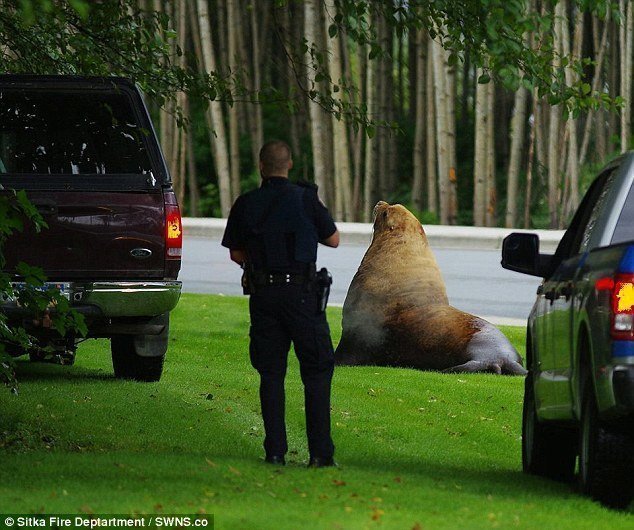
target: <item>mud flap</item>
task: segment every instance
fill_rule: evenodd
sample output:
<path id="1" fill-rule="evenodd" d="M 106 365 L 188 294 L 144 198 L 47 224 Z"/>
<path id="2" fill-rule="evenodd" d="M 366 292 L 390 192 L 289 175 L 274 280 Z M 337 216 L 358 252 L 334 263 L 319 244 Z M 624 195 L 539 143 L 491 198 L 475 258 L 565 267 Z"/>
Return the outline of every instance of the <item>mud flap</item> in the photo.
<path id="1" fill-rule="evenodd" d="M 159 357 L 165 355 L 168 349 L 169 331 L 169 311 L 150 320 L 147 324 L 164 325 L 163 329 L 158 335 L 134 335 L 134 349 L 136 354 L 143 357 Z"/>

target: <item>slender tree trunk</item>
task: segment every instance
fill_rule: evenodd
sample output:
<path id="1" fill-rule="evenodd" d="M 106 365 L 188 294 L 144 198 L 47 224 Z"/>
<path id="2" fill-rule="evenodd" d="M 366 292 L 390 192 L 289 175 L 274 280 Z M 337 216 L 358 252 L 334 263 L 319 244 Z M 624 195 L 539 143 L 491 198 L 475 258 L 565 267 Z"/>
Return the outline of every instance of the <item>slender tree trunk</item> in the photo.
<path id="1" fill-rule="evenodd" d="M 534 120 L 530 130 L 529 139 L 528 158 L 526 178 L 525 200 L 524 207 L 524 229 L 530 229 L 530 214 L 531 206 L 532 186 L 534 162 L 535 157 L 534 154 L 535 149 L 536 129 L 537 122 Z M 535 107 L 533 107 L 533 114 L 536 115 L 535 111 Z M 533 101 L 537 101 L 535 97 Z"/>
<path id="2" fill-rule="evenodd" d="M 416 68 L 421 74 L 416 80 L 416 87 L 415 98 L 416 106 L 415 135 L 413 149 L 413 172 L 414 170 L 411 198 L 411 202 L 418 211 L 423 211 L 425 207 L 424 195 L 425 173 L 425 156 L 427 129 L 427 120 L 428 118 L 425 106 L 426 100 L 426 78 L 421 75 L 426 71 L 427 49 L 427 33 L 422 29 L 418 29 L 416 35 L 416 39 L 417 43 L 416 47 L 417 55 Z"/>
<path id="3" fill-rule="evenodd" d="M 376 137 L 367 136 L 366 141 L 364 168 L 364 195 L 363 220 L 368 223 L 371 219 L 371 214 L 376 201 L 377 171 L 377 165 L 378 153 Z M 377 88 L 375 82 L 379 69 L 378 59 L 368 60 L 366 87 L 366 93 L 367 111 L 368 115 L 372 120 L 376 120 L 377 100 Z"/>
<path id="4" fill-rule="evenodd" d="M 607 39 L 609 27 L 609 20 L 610 12 L 608 9 L 606 16 L 603 30 L 598 50 L 595 49 L 596 59 L 595 69 L 592 84 L 592 93 L 598 92 L 603 76 L 603 64 L 607 46 Z M 590 108 L 587 115 L 582 138 L 581 146 L 579 154 L 579 164 L 582 165 L 585 161 L 591 135 L 592 127 L 594 120 L 594 109 Z M 597 149 L 603 135 L 603 131 L 600 125 L 595 134 L 595 138 L 597 145 Z M 598 30 L 598 17 L 593 14 L 593 26 L 595 34 Z"/>
<path id="5" fill-rule="evenodd" d="M 321 107 L 316 102 L 311 100 L 309 106 L 314 175 L 315 182 L 321 190 L 321 197 L 327 204 L 328 198 L 327 177 L 325 165 L 326 147 L 324 143 L 324 132 L 326 117 Z M 307 76 L 310 90 L 316 90 L 315 81 L 316 71 L 311 49 L 318 49 L 321 20 L 319 11 L 320 7 L 320 0 L 305 0 L 305 36 L 308 47 L 306 54 L 306 61 L 308 65 Z"/>
<path id="6" fill-rule="evenodd" d="M 227 145 L 224 121 L 221 104 L 212 100 L 209 105 L 210 120 L 215 133 L 212 137 L 214 145 L 214 159 L 219 191 L 221 212 L 223 217 L 228 216 L 232 204 L 231 197 L 231 173 Z M 215 51 L 212 45 L 211 25 L 207 0 L 197 0 L 198 14 L 200 29 L 200 33 L 204 64 L 205 71 L 214 73 L 216 69 Z"/>
<path id="7" fill-rule="evenodd" d="M 620 0 L 620 10 L 622 19 L 620 28 L 621 52 L 621 66 L 620 70 L 621 74 L 621 87 L 620 91 L 623 99 L 623 105 L 621 109 L 621 152 L 623 153 L 629 149 L 629 141 L 631 133 L 631 111 L 632 105 L 631 101 L 632 71 L 632 42 L 634 31 L 633 25 L 634 21 L 632 1 Z"/>
<path id="8" fill-rule="evenodd" d="M 526 116 L 526 109 L 528 98 L 528 92 L 524 87 L 520 87 L 515 94 L 513 114 L 511 125 L 511 146 L 508 175 L 505 226 L 509 228 L 515 227 L 517 222 L 518 206 L 518 197 L 517 193 L 519 184 L 519 178 L 522 154 L 522 148 L 524 144 Z"/>
<path id="9" fill-rule="evenodd" d="M 563 212 L 562 221 L 566 221 L 571 214 L 576 210 L 579 202 L 579 159 L 578 146 L 577 121 L 574 117 L 569 116 L 566 125 L 568 129 L 568 152 L 567 177 L 569 180 L 569 194 L 563 206 Z M 563 29 L 562 49 L 564 56 L 570 57 L 571 61 L 576 61 L 580 59 L 581 44 L 583 36 L 583 15 L 581 11 L 577 9 L 575 20 L 575 24 L 574 39 L 572 49 L 570 47 L 568 25 L 568 19 L 566 15 L 567 9 L 564 9 L 564 17 L 562 21 Z M 568 85 L 574 84 L 577 80 L 577 76 L 569 64 L 565 69 L 565 78 Z M 564 0 L 564 8 L 567 8 L 568 1 Z"/>
<path id="10" fill-rule="evenodd" d="M 335 192 L 336 218 L 347 221 L 351 220 L 352 201 L 351 184 L 351 170 L 350 166 L 348 132 L 343 116 L 338 120 L 333 113 L 332 117 L 335 178 L 336 185 Z M 329 75 L 333 84 L 339 88 L 332 95 L 336 101 L 343 103 L 341 86 L 343 81 L 343 75 L 340 32 L 331 38 L 327 36 L 328 64 Z M 327 15 L 325 19 L 325 33 L 328 34 L 328 28 L 332 22 L 331 16 L 336 13 L 336 6 L 333 0 L 325 0 Z"/>
<path id="11" fill-rule="evenodd" d="M 259 150 L 264 142 L 262 115 L 262 111 L 261 106 L 258 101 L 260 92 L 262 87 L 261 78 L 261 53 L 259 33 L 258 4 L 255 0 L 252 0 L 250 13 L 251 17 L 252 42 L 251 55 L 252 89 L 256 98 L 256 102 L 249 111 L 251 127 L 251 140 L 254 147 L 254 158 L 256 150 L 259 154 Z"/>
<path id="12" fill-rule="evenodd" d="M 234 102 L 229 108 L 229 135 L 230 151 L 231 185 L 232 199 L 235 200 L 240 194 L 240 161 L 239 138 L 239 114 L 238 103 Z M 239 51 L 238 44 L 238 34 L 241 30 L 239 21 L 240 17 L 238 10 L 238 0 L 227 0 L 226 6 L 227 18 L 228 53 L 229 67 L 232 75 L 236 75 L 240 67 Z"/>
<path id="13" fill-rule="evenodd" d="M 188 199 L 188 212 L 190 216 L 197 217 L 199 212 L 199 191 L 195 159 L 194 146 L 192 139 L 191 130 L 186 143 L 187 168 L 186 172 L 187 176 Z M 186 98 L 185 103 L 184 113 L 189 123 L 191 123 L 191 112 L 189 98 Z"/>
<path id="14" fill-rule="evenodd" d="M 448 64 L 448 53 L 443 47 L 442 52 L 443 67 L 446 77 L 445 89 L 446 93 L 447 114 L 446 123 L 446 134 L 448 165 L 448 188 L 449 192 L 448 213 L 449 224 L 456 224 L 458 210 L 457 195 L 457 166 L 456 143 L 456 116 L 455 112 L 456 104 L 456 82 L 455 67 Z"/>
<path id="15" fill-rule="evenodd" d="M 173 118 L 174 141 L 173 152 L 175 175 L 175 188 L 179 204 L 185 205 L 186 169 L 186 147 L 189 137 L 188 130 L 183 126 L 179 127 L 175 115 Z M 178 47 L 183 51 L 179 57 L 175 51 L 174 56 L 180 68 L 185 68 L 186 50 L 187 20 L 186 6 L 181 2 L 174 3 L 174 14 L 177 25 L 176 32 L 177 30 Z M 176 105 L 180 108 L 183 113 L 188 106 L 188 96 L 184 91 L 179 91 L 176 96 Z"/>
<path id="16" fill-rule="evenodd" d="M 486 213 L 485 209 L 486 199 L 487 177 L 487 157 L 488 153 L 487 146 L 487 121 L 491 118 L 487 112 L 488 98 L 488 89 L 486 84 L 477 83 L 476 87 L 475 106 L 475 138 L 474 183 L 473 210 L 473 221 L 475 226 L 484 226 L 486 221 Z M 479 67 L 475 77 L 479 79 L 484 71 Z"/>
<path id="17" fill-rule="evenodd" d="M 351 154 L 351 178 L 350 221 L 358 221 L 360 218 L 360 200 L 362 172 L 362 158 L 363 132 L 359 129 L 355 129 L 354 127 L 346 126 Z M 349 94 L 350 100 L 353 105 L 358 105 L 360 100 L 363 101 L 363 73 L 366 67 L 365 62 L 366 55 L 363 50 L 365 49 L 365 45 L 358 45 L 357 49 L 358 53 L 358 66 L 359 72 L 358 79 L 355 79 L 352 68 L 350 50 L 347 44 L 347 37 L 344 32 L 340 38 L 342 64 L 343 68 L 343 78 L 348 86 L 353 86 L 358 88 L 358 93 L 355 89 Z"/>
<path id="18" fill-rule="evenodd" d="M 426 106 L 428 110 L 428 128 L 426 136 L 427 140 L 426 146 L 427 174 L 427 184 L 428 210 L 434 214 L 438 214 L 438 201 L 437 184 L 438 180 L 437 161 L 437 147 L 436 143 L 437 135 L 437 122 L 435 102 L 434 83 L 434 64 L 432 55 L 433 51 L 434 41 L 428 38 L 426 47 L 427 51 L 426 86 Z"/>
<path id="19" fill-rule="evenodd" d="M 440 220 L 441 224 L 450 224 L 450 178 L 449 174 L 450 170 L 448 148 L 448 128 L 447 123 L 449 119 L 448 113 L 447 94 L 445 85 L 446 79 L 444 64 L 444 51 L 439 43 L 434 40 L 433 45 L 434 85 L 436 113 L 437 151 L 439 183 L 440 207 Z"/>
<path id="20" fill-rule="evenodd" d="M 487 85 L 487 111 L 490 118 L 487 121 L 486 144 L 487 150 L 486 163 L 487 187 L 486 224 L 489 227 L 497 225 L 497 194 L 496 183 L 495 160 L 495 132 L 494 125 L 495 121 L 493 118 L 495 115 L 495 86 L 492 80 Z"/>
<path id="21" fill-rule="evenodd" d="M 550 222 L 549 224 L 550 228 L 558 228 L 559 224 L 559 220 L 558 209 L 561 196 L 559 186 L 559 167 L 561 151 L 560 132 L 561 110 L 559 105 L 552 105 L 550 108 L 550 117 L 548 151 L 548 205 Z M 561 45 L 563 28 L 561 22 L 563 15 L 563 5 L 560 1 L 555 8 L 554 37 L 553 45 L 555 52 L 553 68 L 558 71 L 561 66 Z"/>

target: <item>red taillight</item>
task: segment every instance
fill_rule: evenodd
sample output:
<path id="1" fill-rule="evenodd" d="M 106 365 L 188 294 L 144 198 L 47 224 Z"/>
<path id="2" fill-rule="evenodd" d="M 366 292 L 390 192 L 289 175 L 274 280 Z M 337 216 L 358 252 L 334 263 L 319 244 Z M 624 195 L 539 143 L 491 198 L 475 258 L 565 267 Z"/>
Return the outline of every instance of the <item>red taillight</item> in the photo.
<path id="1" fill-rule="evenodd" d="M 165 198 L 165 209 L 166 231 L 165 237 L 166 245 L 166 257 L 169 259 L 180 259 L 182 255 L 182 223 L 180 210 L 176 202 L 176 198 L 172 192 L 167 192 Z"/>
<path id="2" fill-rule="evenodd" d="M 611 321 L 611 337 L 617 340 L 634 340 L 634 274 L 619 274 L 612 278 L 601 278 L 595 282 L 595 288 L 599 291 L 609 291 L 610 295 L 610 304 L 612 316 Z"/>

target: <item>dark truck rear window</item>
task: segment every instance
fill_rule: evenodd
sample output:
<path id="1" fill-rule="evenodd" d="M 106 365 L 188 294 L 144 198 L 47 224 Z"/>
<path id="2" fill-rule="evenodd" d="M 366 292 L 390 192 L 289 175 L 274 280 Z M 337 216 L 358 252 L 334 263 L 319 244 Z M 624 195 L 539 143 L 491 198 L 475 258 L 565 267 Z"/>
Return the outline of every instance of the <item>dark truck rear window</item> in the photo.
<path id="1" fill-rule="evenodd" d="M 95 91 L 82 92 L 18 89 L 0 89 L 0 173 L 16 175 L 31 174 L 62 175 L 89 174 L 142 174 L 150 172 L 151 167 L 144 139 L 149 132 L 140 126 L 128 96 L 124 93 L 110 93 Z"/>

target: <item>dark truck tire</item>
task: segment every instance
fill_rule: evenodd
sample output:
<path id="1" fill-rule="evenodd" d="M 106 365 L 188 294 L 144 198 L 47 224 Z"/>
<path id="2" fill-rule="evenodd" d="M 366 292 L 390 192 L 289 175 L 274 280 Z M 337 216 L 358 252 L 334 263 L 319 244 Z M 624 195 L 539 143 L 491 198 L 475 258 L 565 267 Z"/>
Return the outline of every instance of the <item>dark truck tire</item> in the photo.
<path id="1" fill-rule="evenodd" d="M 162 332 L 157 335 L 118 335 L 111 338 L 111 346 L 112 360 L 115 377 L 122 379 L 130 379 L 143 382 L 155 382 L 161 379 L 165 356 L 167 350 L 169 333 L 169 314 L 158 316 L 165 324 Z"/>
<path id="2" fill-rule="evenodd" d="M 576 456 L 576 441 L 574 432 L 555 425 L 550 425 L 544 422 L 540 422 L 537 416 L 533 385 L 533 375 L 529 372 L 525 380 L 525 391 L 523 408 L 522 431 L 522 464 L 524 473 L 545 477 L 563 482 L 571 482 L 574 476 Z"/>
<path id="3" fill-rule="evenodd" d="M 624 509 L 628 507 L 634 495 L 634 485 L 631 478 L 634 473 L 633 456 L 634 444 L 631 432 L 621 431 L 614 427 L 602 423 L 599 418 L 595 395 L 591 384 L 587 384 L 584 391 L 581 418 L 581 424 L 579 442 L 580 451 L 579 466 L 579 484 L 582 492 L 608 507 L 618 509 Z"/>

